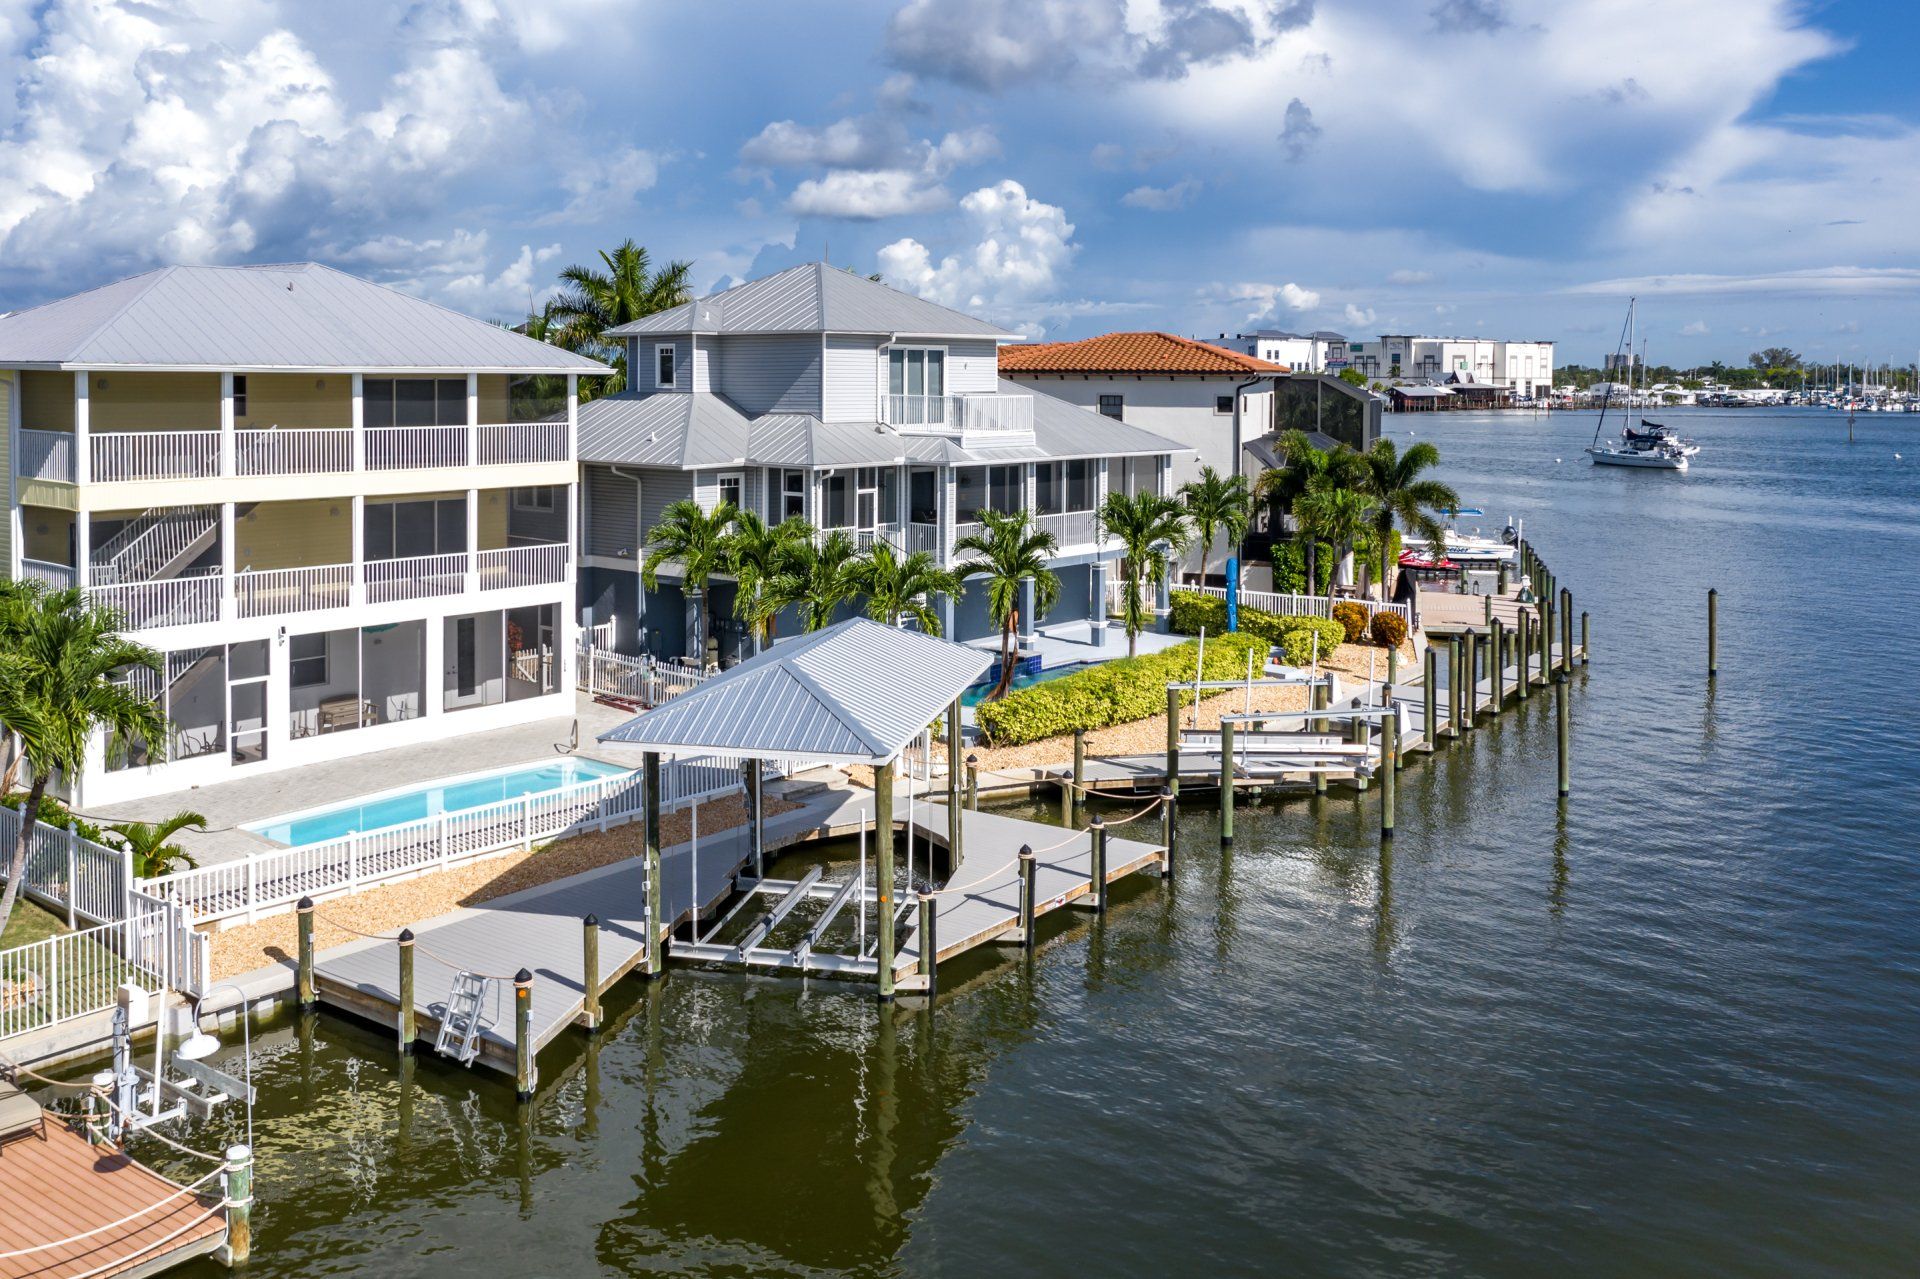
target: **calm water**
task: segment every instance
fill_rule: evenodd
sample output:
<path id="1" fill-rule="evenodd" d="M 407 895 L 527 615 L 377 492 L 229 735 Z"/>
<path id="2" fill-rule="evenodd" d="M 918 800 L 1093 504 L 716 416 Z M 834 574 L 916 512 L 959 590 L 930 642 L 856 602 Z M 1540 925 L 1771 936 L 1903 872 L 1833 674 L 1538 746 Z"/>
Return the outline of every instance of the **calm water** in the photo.
<path id="1" fill-rule="evenodd" d="M 1557 820 L 1545 698 L 1405 775 L 1398 847 L 1380 857 L 1371 795 L 1242 811 L 1239 847 L 1223 858 L 1207 811 L 1182 816 L 1189 853 L 1173 887 L 1140 880 L 1102 923 L 1058 916 L 1032 965 L 994 957 L 948 973 L 938 1009 L 884 1013 L 840 987 L 678 973 L 627 1000 L 601 1043 L 548 1054 L 541 1097 L 522 1115 L 501 1085 L 429 1059 L 402 1069 L 377 1033 L 330 1018 L 265 1034 L 255 1275 L 1168 1273 L 1435 1274 L 1910 1274 L 1920 1242 L 1916 917 L 1914 724 L 1912 564 L 1920 549 L 1920 421 L 1862 418 L 1851 449 L 1837 416 L 1754 413 L 1680 416 L 1707 448 L 1688 477 L 1590 469 L 1580 454 L 1592 425 L 1578 416 L 1390 420 L 1393 435 L 1436 439 L 1468 502 L 1519 515 L 1594 619 L 1595 662 L 1576 685 L 1574 799 Z M 1703 594 L 1723 591 L 1722 676 L 1703 687 Z"/>

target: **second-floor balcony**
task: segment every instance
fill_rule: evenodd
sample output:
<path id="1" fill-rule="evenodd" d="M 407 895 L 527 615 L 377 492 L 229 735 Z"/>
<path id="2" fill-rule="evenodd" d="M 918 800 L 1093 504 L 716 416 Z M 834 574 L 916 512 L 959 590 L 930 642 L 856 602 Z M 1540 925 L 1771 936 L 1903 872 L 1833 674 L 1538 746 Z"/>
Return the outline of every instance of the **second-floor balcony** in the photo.
<path id="1" fill-rule="evenodd" d="M 983 443 L 1030 443 L 1033 437 L 1033 397 L 1029 394 L 984 393 L 960 395 L 888 395 L 882 398 L 885 423 L 906 434 L 957 434 L 962 440 Z"/>
<path id="2" fill-rule="evenodd" d="M 229 459 L 220 430 L 116 430 L 91 432 L 86 441 L 86 477 L 91 483 L 207 479 L 223 476 L 299 476 L 568 461 L 570 453 L 566 420 L 468 426 L 372 427 L 356 433 L 352 427 L 235 429 Z M 15 470 L 20 478 L 72 483 L 79 479 L 77 438 L 72 432 L 22 429 Z"/>

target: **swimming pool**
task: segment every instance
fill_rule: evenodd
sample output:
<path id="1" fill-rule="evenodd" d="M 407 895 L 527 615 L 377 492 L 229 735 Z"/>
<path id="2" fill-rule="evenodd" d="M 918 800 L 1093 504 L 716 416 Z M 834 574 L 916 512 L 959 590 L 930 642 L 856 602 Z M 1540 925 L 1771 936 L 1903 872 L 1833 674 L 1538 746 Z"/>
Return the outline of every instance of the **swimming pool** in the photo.
<path id="1" fill-rule="evenodd" d="M 1046 682 L 1089 669 L 1098 664 L 1091 662 L 1074 662 L 1044 669 L 1033 675 L 1015 674 L 1011 687 L 1015 690 Z M 996 685 L 994 681 L 990 680 L 970 687 L 962 695 L 962 704 L 969 707 L 978 705 Z"/>
<path id="2" fill-rule="evenodd" d="M 387 828 L 444 813 L 456 813 L 524 795 L 545 792 L 630 771 L 620 766 L 578 757 L 565 757 L 551 762 L 450 779 L 368 797 L 353 803 L 284 815 L 243 827 L 269 840 L 295 848 L 320 843 L 353 833 Z"/>

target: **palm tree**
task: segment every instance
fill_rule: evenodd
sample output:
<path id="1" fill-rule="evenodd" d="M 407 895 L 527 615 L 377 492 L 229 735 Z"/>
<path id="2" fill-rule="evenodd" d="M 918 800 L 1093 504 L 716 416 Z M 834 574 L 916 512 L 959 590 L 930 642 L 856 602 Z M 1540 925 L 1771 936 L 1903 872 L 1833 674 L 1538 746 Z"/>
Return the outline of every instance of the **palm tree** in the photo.
<path id="1" fill-rule="evenodd" d="M 12 653 L 19 650 L 34 618 L 38 613 L 45 586 L 37 580 L 0 580 L 0 653 Z M 11 793 L 25 756 L 10 730 L 5 733 L 3 745 L 12 752 L 0 780 L 0 796 Z"/>
<path id="2" fill-rule="evenodd" d="M 667 506 L 660 521 L 649 531 L 641 574 L 644 585 L 651 591 L 658 588 L 657 572 L 661 564 L 672 560 L 679 566 L 685 591 L 697 600 L 696 662 L 705 663 L 706 638 L 711 632 L 711 608 L 706 589 L 713 573 L 728 570 L 729 532 L 738 517 L 737 509 L 722 500 L 708 513 L 693 499 L 681 499 Z"/>
<path id="3" fill-rule="evenodd" d="M 933 595 L 957 596 L 961 582 L 954 572 L 941 568 L 932 554 L 923 550 L 900 556 L 890 542 L 878 540 L 849 565 L 851 584 L 868 599 L 868 615 L 875 620 L 899 627 L 910 619 L 929 635 L 939 636 L 942 632 L 940 619 L 930 603 Z"/>
<path id="4" fill-rule="evenodd" d="M 962 581 L 978 576 L 986 579 L 989 614 L 1002 631 L 998 682 L 989 697 L 1002 698 L 1011 686 L 1013 675 L 1013 649 L 1018 626 L 1021 583 L 1030 578 L 1034 583 L 1034 608 L 1037 616 L 1046 614 L 1059 599 L 1060 582 L 1048 563 L 1059 547 L 1054 535 L 1039 528 L 1025 510 L 1009 512 L 982 510 L 976 514 L 982 530 L 955 540 L 954 551 L 977 553 L 981 558 L 960 564 L 956 571 Z"/>
<path id="5" fill-rule="evenodd" d="M 1344 561 L 1360 538 L 1368 531 L 1375 506 L 1373 500 L 1360 490 L 1329 482 L 1309 491 L 1294 503 L 1294 514 L 1303 534 L 1317 541 L 1326 541 L 1335 548 L 1337 560 Z M 1331 596 L 1333 582 L 1330 577 L 1328 591 Z"/>
<path id="6" fill-rule="evenodd" d="M 691 301 L 690 262 L 676 261 L 658 271 L 652 270 L 647 250 L 629 238 L 611 252 L 601 250 L 598 255 L 605 269 L 575 264 L 559 273 L 566 290 L 547 305 L 546 317 L 551 328 L 550 339 L 565 349 L 594 356 L 615 367 L 616 375 L 601 380 L 593 394 L 609 394 L 625 389 L 628 381 L 623 344 L 606 342 L 606 330 Z M 588 389 L 582 386 L 581 399 L 589 399 Z"/>
<path id="7" fill-rule="evenodd" d="M 1263 472 L 1254 485 L 1254 500 L 1278 515 L 1293 515 L 1297 503 L 1310 491 L 1321 488 L 1347 486 L 1353 472 L 1357 455 L 1344 445 L 1332 450 L 1318 449 L 1304 431 L 1293 429 L 1282 433 L 1279 439 L 1279 450 L 1287 465 Z M 1304 547 L 1306 568 L 1305 594 L 1312 595 L 1317 581 L 1317 538 L 1307 536 Z"/>
<path id="8" fill-rule="evenodd" d="M 1253 498 L 1247 480 L 1242 475 L 1222 476 L 1213 466 L 1202 466 L 1198 479 L 1182 484 L 1180 491 L 1189 518 L 1202 543 L 1201 578 L 1203 584 L 1216 532 L 1224 532 L 1229 545 L 1239 543 L 1251 522 Z"/>
<path id="9" fill-rule="evenodd" d="M 163 660 L 156 651 L 121 637 L 117 615 L 91 605 L 77 588 L 48 592 L 32 584 L 11 588 L 26 591 L 30 603 L 21 632 L 0 656 L 0 725 L 19 738 L 30 768 L 31 782 L 26 802 L 21 806 L 18 838 L 7 854 L 6 887 L 0 897 L 0 931 L 4 931 L 21 887 L 29 843 L 42 800 L 56 770 L 70 779 L 78 777 L 91 739 L 103 728 L 122 738 L 142 738 L 156 755 L 162 754 L 168 725 L 155 704 L 116 678 L 132 667 L 160 674 Z"/>
<path id="10" fill-rule="evenodd" d="M 750 627 L 756 654 L 773 639 L 778 611 L 784 606 L 776 597 L 775 582 L 790 564 L 796 549 L 813 541 L 813 527 L 803 518 L 795 515 L 776 525 L 770 525 L 755 512 L 739 510 L 727 541 L 727 567 L 736 578 L 735 614 Z"/>
<path id="11" fill-rule="evenodd" d="M 801 607 L 806 632 L 818 631 L 831 624 L 838 608 L 856 589 L 853 579 L 853 566 L 859 555 L 855 545 L 843 530 L 833 530 L 810 538 L 792 549 L 782 570 L 769 585 L 770 606 L 777 610 L 790 606 Z"/>
<path id="12" fill-rule="evenodd" d="M 1421 440 L 1400 453 L 1391 440 L 1380 439 L 1360 459 L 1359 489 L 1377 503 L 1372 517 L 1379 550 L 1382 599 L 1391 599 L 1393 582 L 1389 575 L 1394 569 L 1388 552 L 1395 519 L 1408 532 L 1426 540 L 1436 549 L 1444 546 L 1445 529 L 1435 512 L 1457 508 L 1461 500 L 1448 484 L 1421 475 L 1439 463 L 1440 455 L 1435 445 Z"/>
<path id="13" fill-rule="evenodd" d="M 1122 563 L 1127 588 L 1123 596 L 1123 620 L 1128 637 L 1130 657 L 1137 653 L 1137 636 L 1146 626 L 1146 610 L 1141 598 L 1142 581 L 1151 581 L 1156 587 L 1165 580 L 1171 558 L 1188 544 L 1189 532 L 1184 511 L 1173 499 L 1145 492 L 1132 496 L 1117 491 L 1109 494 L 1099 511 L 1099 518 L 1107 533 L 1118 539 L 1123 549 Z"/>
<path id="14" fill-rule="evenodd" d="M 179 866 L 190 868 L 197 866 L 197 861 L 177 845 L 169 842 L 174 835 L 184 829 L 205 830 L 207 818 L 195 812 L 183 810 L 159 823 L 129 822 L 111 825 L 106 828 L 131 855 L 136 878 L 154 878 L 167 873 Z"/>

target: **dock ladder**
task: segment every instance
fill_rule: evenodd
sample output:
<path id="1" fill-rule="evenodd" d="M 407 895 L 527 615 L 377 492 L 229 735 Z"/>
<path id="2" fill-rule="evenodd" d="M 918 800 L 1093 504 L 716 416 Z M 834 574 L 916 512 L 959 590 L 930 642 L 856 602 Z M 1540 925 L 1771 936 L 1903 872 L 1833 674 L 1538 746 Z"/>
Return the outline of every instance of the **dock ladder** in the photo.
<path id="1" fill-rule="evenodd" d="M 441 1020 L 434 1047 L 439 1054 L 453 1057 L 465 1065 L 470 1065 L 478 1055 L 481 1024 L 481 1010 L 489 979 L 465 970 L 456 973 L 448 996 L 445 1015 Z"/>

